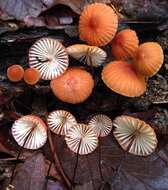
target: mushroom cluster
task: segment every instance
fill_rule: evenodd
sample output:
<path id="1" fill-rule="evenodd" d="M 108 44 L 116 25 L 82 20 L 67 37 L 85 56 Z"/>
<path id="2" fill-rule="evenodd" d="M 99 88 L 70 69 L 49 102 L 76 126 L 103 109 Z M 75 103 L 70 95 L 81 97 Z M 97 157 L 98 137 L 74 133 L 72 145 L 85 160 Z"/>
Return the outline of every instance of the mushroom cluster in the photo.
<path id="1" fill-rule="evenodd" d="M 50 130 L 57 135 L 63 135 L 68 148 L 73 152 L 76 153 L 77 158 L 76 163 L 74 169 L 74 173 L 72 181 L 75 182 L 75 176 L 78 163 L 78 155 L 87 155 L 93 152 L 99 146 L 99 168 L 101 179 L 104 181 L 101 166 L 101 145 L 99 137 L 104 137 L 108 135 L 111 131 L 113 126 L 114 126 L 113 134 L 116 139 L 122 148 L 126 151 L 132 154 L 140 156 L 147 156 L 151 154 L 155 151 L 157 144 L 157 138 L 155 132 L 151 126 L 147 124 L 143 121 L 139 119 L 124 115 L 116 117 L 113 121 L 107 116 L 103 114 L 99 114 L 95 115 L 89 120 L 87 124 L 82 123 L 78 123 L 76 119 L 70 112 L 63 110 L 55 110 L 48 115 L 46 124 L 40 117 L 32 115 L 23 116 L 14 122 L 12 128 L 12 134 L 15 140 L 22 148 L 33 149 L 38 149 L 42 147 L 46 142 L 48 136 L 50 144 L 52 144 L 49 130 Z M 61 166 L 60 171 L 65 181 L 70 186 L 72 185 L 67 178 L 64 173 Z M 56 159 L 57 169 L 62 165 L 59 162 L 58 156 L 56 155 Z M 57 154 L 55 148 L 50 145 L 53 154 Z M 12 179 L 10 184 L 12 186 Z M 21 151 L 17 154 L 20 155 Z"/>
<path id="2" fill-rule="evenodd" d="M 38 40 L 30 47 L 29 54 L 29 68 L 24 70 L 20 65 L 12 65 L 7 70 L 7 76 L 10 81 L 17 82 L 23 80 L 30 85 L 35 85 L 41 79 L 50 81 L 50 87 L 54 95 L 59 99 L 64 102 L 75 104 L 83 102 L 91 95 L 94 87 L 94 80 L 91 74 L 81 67 L 69 67 L 69 56 L 70 56 L 92 67 L 98 67 L 105 63 L 108 54 L 101 47 L 110 43 L 112 47 L 112 56 L 116 59 L 104 66 L 101 74 L 103 82 L 113 91 L 124 96 L 135 97 L 142 95 L 146 90 L 147 82 L 147 78 L 152 76 L 158 72 L 162 65 L 164 60 L 163 50 L 159 44 L 155 42 L 146 42 L 139 45 L 139 40 L 135 31 L 129 29 L 125 29 L 117 33 L 118 25 L 118 17 L 114 10 L 108 5 L 101 3 L 94 3 L 85 7 L 81 14 L 79 22 L 79 29 L 80 39 L 88 44 L 77 44 L 66 47 L 59 41 L 55 39 L 46 37 Z M 148 156 L 156 149 L 157 143 L 156 135 L 152 127 L 143 121 L 132 117 L 123 115 L 116 118 L 112 121 L 109 117 L 103 114 L 98 114 L 93 116 L 88 123 L 78 123 L 76 119 L 70 112 L 63 110 L 55 110 L 48 114 L 46 124 L 39 116 L 27 115 L 22 117 L 15 121 L 12 127 L 12 134 L 17 143 L 23 148 L 34 149 L 41 148 L 45 143 L 47 139 L 47 131 L 51 130 L 54 134 L 64 136 L 66 144 L 70 150 L 78 155 L 86 155 L 93 152 L 100 145 L 100 138 L 109 135 L 114 125 L 113 134 L 117 141 L 124 150 L 132 154 L 142 156 Z"/>
<path id="3" fill-rule="evenodd" d="M 141 95 L 146 91 L 147 81 L 147 77 L 151 77 L 158 72 L 162 65 L 164 60 L 163 50 L 159 44 L 155 42 L 146 42 L 140 45 L 139 44 L 139 40 L 136 32 L 130 29 L 125 29 L 120 31 L 116 34 L 118 27 L 118 16 L 113 8 L 103 3 L 92 3 L 84 8 L 80 16 L 79 23 L 79 32 L 81 40 L 85 41 L 90 45 L 82 44 L 75 44 L 65 48 L 62 43 L 56 39 L 45 37 L 38 40 L 30 47 L 29 54 L 29 68 L 24 71 L 20 65 L 13 65 L 7 69 L 7 75 L 10 81 L 17 82 L 23 78 L 26 83 L 30 85 L 36 84 L 40 79 L 47 80 L 51 80 L 50 87 L 55 96 L 62 101 L 73 104 L 84 102 L 92 93 L 94 86 L 94 81 L 91 74 L 85 70 L 79 67 L 69 67 L 69 56 L 70 56 L 92 67 L 98 67 L 105 63 L 108 54 L 101 48 L 98 46 L 104 46 L 111 42 L 112 50 L 112 54 L 116 60 L 114 60 L 108 64 L 105 65 L 102 71 L 102 80 L 111 90 L 124 96 L 133 97 L 137 97 Z"/>

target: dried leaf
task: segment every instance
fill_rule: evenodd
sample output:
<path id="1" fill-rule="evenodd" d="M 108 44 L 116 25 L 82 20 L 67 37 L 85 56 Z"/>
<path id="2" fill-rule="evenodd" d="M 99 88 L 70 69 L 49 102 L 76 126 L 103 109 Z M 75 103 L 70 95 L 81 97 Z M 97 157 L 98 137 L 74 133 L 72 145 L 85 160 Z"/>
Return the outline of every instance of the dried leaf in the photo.
<path id="1" fill-rule="evenodd" d="M 61 182 L 56 181 L 56 182 L 49 180 L 48 179 L 47 188 L 46 190 L 66 190 L 68 189 L 64 187 L 63 184 L 59 183 Z"/>
<path id="2" fill-rule="evenodd" d="M 38 154 L 35 154 L 31 157 L 27 159 L 16 175 L 13 185 L 14 185 L 15 189 L 20 190 L 43 190 L 44 185 L 45 181 L 45 161 L 43 155 L 40 153 L 36 153 Z"/>
<path id="3" fill-rule="evenodd" d="M 61 4 L 65 5 L 69 7 L 75 12 L 79 14 L 82 10 L 84 6 L 88 4 L 94 2 L 91 0 L 70 0 L 72 1 L 66 0 L 28 0 L 30 1 L 24 0 L 0 0 L 0 7 L 2 11 L 7 13 L 8 14 L 13 16 L 18 20 L 24 20 L 24 18 L 29 17 L 34 17 L 34 18 L 38 17 L 41 13 L 54 6 L 54 5 Z M 109 3 L 112 1 L 108 0 L 96 0 L 96 2 L 100 2 Z"/>
<path id="4" fill-rule="evenodd" d="M 125 154 L 121 148 L 111 136 L 109 136 L 102 139 L 102 144 L 101 148 L 102 152 L 102 157 L 101 162 L 104 180 L 110 185 L 106 186 L 103 186 L 100 177 L 98 165 L 98 152 L 96 151 L 90 155 L 84 156 L 79 156 L 79 163 L 78 167 L 75 181 L 77 184 L 76 189 L 87 189 L 91 190 L 95 188 L 93 188 L 94 185 L 96 189 L 102 187 L 106 189 L 111 185 L 111 189 L 123 190 L 147 190 L 152 189 L 166 190 L 168 181 L 168 144 L 166 138 L 159 139 L 159 148 L 151 156 L 145 157 L 140 157 L 129 154 Z M 59 153 L 62 164 L 66 172 L 71 179 L 73 174 L 75 163 L 76 154 L 72 153 L 66 146 L 62 138 L 55 135 L 55 145 L 57 145 L 57 150 Z"/>

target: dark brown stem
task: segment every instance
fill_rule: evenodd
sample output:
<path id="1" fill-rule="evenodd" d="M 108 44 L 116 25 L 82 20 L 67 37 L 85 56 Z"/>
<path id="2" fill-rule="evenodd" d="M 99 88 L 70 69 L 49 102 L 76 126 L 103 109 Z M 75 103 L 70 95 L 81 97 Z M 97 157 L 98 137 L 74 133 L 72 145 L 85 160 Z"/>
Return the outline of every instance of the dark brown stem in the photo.
<path id="1" fill-rule="evenodd" d="M 48 168 L 46 179 L 45 185 L 45 189 L 47 189 L 48 179 L 50 172 L 53 162 L 51 161 Z"/>
<path id="2" fill-rule="evenodd" d="M 58 170 L 58 171 L 64 180 L 66 184 L 70 189 L 71 187 L 72 186 L 70 181 L 66 175 L 59 160 L 56 150 L 56 148 L 54 146 L 50 130 L 48 130 L 48 136 L 50 148 L 53 158 L 55 165 L 56 170 Z"/>
<path id="3" fill-rule="evenodd" d="M 91 168 L 92 168 L 89 161 L 87 154 L 86 157 L 88 168 L 89 173 L 92 184 L 93 190 L 97 189 L 95 187 L 95 186 L 92 173 Z"/>
<path id="4" fill-rule="evenodd" d="M 99 142 L 98 151 L 98 162 L 99 170 L 101 181 L 105 181 L 104 180 L 102 172 L 101 161 L 101 138 L 99 138 Z"/>
<path id="5" fill-rule="evenodd" d="M 75 181 L 76 173 L 78 165 L 79 157 L 79 152 L 81 144 L 81 140 L 80 140 L 77 152 L 75 165 L 74 170 L 74 171 L 72 179 L 73 184 Z M 72 185 L 71 188 L 72 190 Z"/>
<path id="6" fill-rule="evenodd" d="M 20 148 L 18 154 L 16 158 L 16 161 L 12 170 L 12 173 L 9 184 L 11 184 L 11 186 L 14 178 L 15 171 L 17 164 L 18 161 L 24 147 L 27 141 L 30 136 L 30 135 L 34 129 L 33 127 L 32 129 L 27 136 L 24 142 L 24 143 Z"/>

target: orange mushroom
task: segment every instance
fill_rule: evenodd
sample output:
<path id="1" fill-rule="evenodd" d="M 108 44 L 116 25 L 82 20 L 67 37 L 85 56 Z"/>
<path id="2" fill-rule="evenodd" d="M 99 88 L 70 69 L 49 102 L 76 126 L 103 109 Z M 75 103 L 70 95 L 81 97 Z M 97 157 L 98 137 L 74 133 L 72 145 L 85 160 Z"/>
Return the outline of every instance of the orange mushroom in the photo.
<path id="1" fill-rule="evenodd" d="M 24 73 L 24 68 L 23 70 L 22 66 L 16 64 L 14 65 L 13 65 L 9 67 L 8 66 L 7 72 L 7 76 L 9 80 L 13 82 L 17 82 L 21 80 L 22 80 Z"/>
<path id="2" fill-rule="evenodd" d="M 102 78 L 105 84 L 112 90 L 122 95 L 130 97 L 136 97 L 141 95 L 145 92 L 146 88 L 146 84 L 145 77 L 136 72 L 133 67 L 132 64 L 129 64 L 125 61 L 113 61 L 104 67 L 102 73 Z"/>
<path id="3" fill-rule="evenodd" d="M 129 58 L 134 56 L 136 51 L 137 51 L 139 45 L 139 41 L 135 31 L 134 31 L 130 29 L 125 29 L 121 31 L 115 36 L 115 37 L 112 42 L 112 53 L 116 59 L 123 60 L 125 60 Z"/>
<path id="4" fill-rule="evenodd" d="M 117 15 L 111 7 L 106 5 L 107 4 L 99 3 L 94 3 L 90 5 L 86 6 L 81 14 L 79 24 L 79 28 L 80 38 L 88 43 L 88 44 L 98 46 L 103 46 L 109 43 L 113 38 L 117 30 L 118 24 L 118 19 Z"/>
<path id="5" fill-rule="evenodd" d="M 145 76 L 149 76 L 150 77 L 157 73 L 161 67 L 163 63 L 164 59 L 164 56 L 162 48 L 157 42 L 148 42 L 141 44 L 136 53 L 134 60 L 134 66 L 137 71 Z"/>
<path id="6" fill-rule="evenodd" d="M 74 104 L 82 102 L 86 100 L 90 95 L 94 86 L 94 82 L 91 75 L 86 71 L 82 69 L 78 68 L 68 68 L 64 74 L 59 77 L 52 80 L 50 84 L 52 90 L 56 97 L 65 102 Z"/>
<path id="7" fill-rule="evenodd" d="M 27 84 L 31 85 L 35 85 L 40 79 L 40 74 L 38 70 L 34 68 L 29 68 L 25 70 L 24 76 L 24 80 Z"/>

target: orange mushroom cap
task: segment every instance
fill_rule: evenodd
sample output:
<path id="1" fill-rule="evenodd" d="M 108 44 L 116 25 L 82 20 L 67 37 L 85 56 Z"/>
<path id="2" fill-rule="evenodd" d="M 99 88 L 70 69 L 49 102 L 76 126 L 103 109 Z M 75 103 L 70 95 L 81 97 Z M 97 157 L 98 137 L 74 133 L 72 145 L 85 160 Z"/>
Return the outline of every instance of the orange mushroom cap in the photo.
<path id="1" fill-rule="evenodd" d="M 146 76 L 152 76 L 158 72 L 162 65 L 164 60 L 164 56 L 162 48 L 157 42 L 147 42 L 142 44 L 141 44 L 136 53 L 134 60 L 134 66 L 137 71 L 142 74 Z"/>
<path id="2" fill-rule="evenodd" d="M 146 84 L 145 77 L 137 73 L 134 69 L 132 65 L 133 64 L 129 64 L 125 61 L 113 61 L 104 67 L 102 73 L 102 78 L 105 84 L 112 90 L 122 95 L 130 97 L 136 97 L 141 95 L 145 92 L 146 88 Z"/>
<path id="3" fill-rule="evenodd" d="M 68 68 L 65 73 L 61 76 L 52 80 L 50 84 L 52 90 L 56 97 L 65 102 L 74 104 L 82 102 L 86 100 L 90 95 L 94 86 L 94 82 L 91 75 L 86 71 L 82 69 L 78 68 Z"/>
<path id="4" fill-rule="evenodd" d="M 23 78 L 24 72 L 24 68 L 23 70 L 22 66 L 16 64 L 14 65 L 13 65 L 9 67 L 8 66 L 7 72 L 7 76 L 9 80 L 13 82 L 17 82 L 21 80 Z"/>
<path id="5" fill-rule="evenodd" d="M 40 73 L 37 69 L 33 68 L 29 68 L 25 70 L 24 76 L 24 80 L 27 84 L 31 85 L 35 85 L 40 79 Z"/>
<path id="6" fill-rule="evenodd" d="M 81 14 L 79 24 L 79 28 L 80 38 L 88 43 L 88 44 L 98 46 L 103 46 L 109 43 L 113 38 L 117 30 L 118 24 L 118 18 L 116 14 L 113 9 L 105 4 L 101 3 L 94 3 L 90 5 L 86 6 Z"/>
<path id="7" fill-rule="evenodd" d="M 134 31 L 130 29 L 125 29 L 121 31 L 115 36 L 115 37 L 112 42 L 112 53 L 116 59 L 123 60 L 125 60 L 129 58 L 134 56 L 139 46 L 139 41 L 135 31 Z"/>

